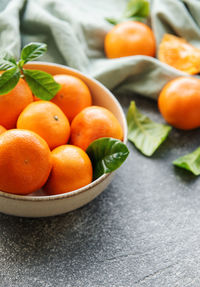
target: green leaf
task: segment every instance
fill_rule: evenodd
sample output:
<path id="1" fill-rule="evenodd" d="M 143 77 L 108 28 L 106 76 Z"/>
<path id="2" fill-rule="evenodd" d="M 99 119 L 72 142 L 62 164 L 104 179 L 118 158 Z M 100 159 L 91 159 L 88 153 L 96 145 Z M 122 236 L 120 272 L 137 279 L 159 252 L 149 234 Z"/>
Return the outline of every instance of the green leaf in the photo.
<path id="1" fill-rule="evenodd" d="M 144 19 L 144 17 L 134 16 L 133 17 L 127 18 L 126 21 L 133 21 L 144 22 L 145 17 Z"/>
<path id="2" fill-rule="evenodd" d="M 0 59 L 0 71 L 4 71 L 9 69 L 12 68 L 16 67 L 18 66 L 13 63 L 9 61 L 2 59 Z"/>
<path id="3" fill-rule="evenodd" d="M 115 25 L 119 23 L 119 21 L 114 18 L 105 18 L 105 20 L 111 24 Z"/>
<path id="4" fill-rule="evenodd" d="M 93 168 L 93 178 L 96 179 L 100 177 L 102 175 L 106 173 L 109 173 L 115 170 L 121 166 L 121 165 L 126 159 L 129 153 L 127 146 L 119 140 L 112 138 L 101 138 L 92 142 L 89 146 L 86 151 L 90 158 L 92 162 Z"/>
<path id="5" fill-rule="evenodd" d="M 17 66 L 17 63 L 14 57 L 14 56 L 7 52 L 6 52 L 3 57 L 3 59 L 12 63 L 13 63 L 14 66 Z"/>
<path id="6" fill-rule="evenodd" d="M 37 70 L 30 70 L 27 69 L 23 70 L 23 71 L 25 78 L 25 79 L 32 91 L 35 96 L 43 100 L 51 100 L 56 94 L 59 90 L 61 86 L 57 83 L 55 81 L 51 75 L 45 72 Z"/>
<path id="7" fill-rule="evenodd" d="M 29 61 L 33 60 L 39 57 L 45 53 L 47 49 L 47 45 L 43 43 L 33 42 L 31 43 L 30 43 L 23 48 L 21 54 L 20 66 L 22 67 L 24 63 L 28 62 Z"/>
<path id="8" fill-rule="evenodd" d="M 128 139 L 135 144 L 135 145 L 143 154 L 147 156 L 151 156 L 161 144 L 167 137 L 171 129 L 171 127 L 169 126 L 153 122 L 146 116 L 140 113 L 137 109 L 134 101 L 132 101 L 129 108 L 127 115 L 128 131 Z"/>
<path id="9" fill-rule="evenodd" d="M 141 22 L 146 18 L 148 17 L 150 9 L 148 0 L 130 0 L 127 5 L 121 17 L 117 19 L 113 18 L 105 18 L 105 20 L 112 24 L 116 25 L 117 24 L 122 22 L 131 20 L 134 21 L 141 21 Z"/>
<path id="10" fill-rule="evenodd" d="M 127 5 L 123 15 L 123 18 L 139 17 L 144 18 L 148 17 L 149 13 L 149 2 L 146 0 L 130 0 Z"/>
<path id="11" fill-rule="evenodd" d="M 0 95 L 6 94 L 12 90 L 17 84 L 19 80 L 20 76 L 19 68 L 15 67 L 13 68 L 12 68 L 3 73 L 0 77 Z"/>
<path id="12" fill-rule="evenodd" d="M 17 64 L 15 58 L 11 55 L 7 53 L 3 53 L 5 54 L 1 55 L 0 60 L 0 68 L 1 72 L 3 70 L 7 70 L 14 67 L 17 67 Z"/>
<path id="13" fill-rule="evenodd" d="M 200 175 L 200 147 L 193 151 L 193 152 L 188 154 L 181 157 L 180 157 L 174 161 L 173 162 L 174 165 L 185 169 L 190 171 L 191 172 L 195 175 Z"/>

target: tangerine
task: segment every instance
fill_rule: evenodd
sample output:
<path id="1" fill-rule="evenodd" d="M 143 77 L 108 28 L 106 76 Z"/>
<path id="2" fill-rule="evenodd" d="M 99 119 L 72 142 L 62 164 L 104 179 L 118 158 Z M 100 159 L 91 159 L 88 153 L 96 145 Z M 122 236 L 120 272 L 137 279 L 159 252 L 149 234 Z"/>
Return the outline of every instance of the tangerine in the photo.
<path id="1" fill-rule="evenodd" d="M 161 113 L 164 118 L 168 123 L 177 128 L 185 130 L 193 129 L 199 127 L 200 127 L 200 80 L 196 78 L 187 76 L 189 77 L 180 77 L 173 80 L 166 84 L 162 90 L 159 96 L 158 101 L 158 106 Z"/>
<path id="2" fill-rule="evenodd" d="M 71 132 L 70 143 L 74 145 L 78 146 L 84 150 L 86 150 L 90 143 L 99 138 L 104 137 L 112 137 L 121 140 L 123 139 L 123 132 L 119 122 L 116 118 L 110 111 L 105 108 L 97 106 L 92 106 L 84 109 L 74 118 L 71 124 Z"/>
<path id="3" fill-rule="evenodd" d="M 33 102 L 33 98 L 32 93 L 26 82 L 21 78 L 17 84 L 14 89 L 13 89 L 8 93 L 0 96 L 0 125 L 2 125 L 7 129 L 12 129 L 16 127 L 16 125 L 17 119 L 19 115 L 26 106 L 32 102 Z"/>
<path id="4" fill-rule="evenodd" d="M 25 195 L 33 192 L 39 189 L 43 186 L 47 179 L 50 173 L 52 165 L 51 154 L 48 146 L 46 142 L 38 135 L 30 131 L 24 130 L 13 129 L 5 132 L 0 135 L 0 190 L 5 192 L 17 194 L 21 194 Z"/>
<path id="5" fill-rule="evenodd" d="M 127 21 L 118 24 L 112 28 L 110 32 L 107 33 L 104 44 L 105 53 L 108 58 L 116 58 L 137 55 L 155 56 L 156 48 L 155 38 L 151 28 L 144 24 L 140 22 L 134 21 Z"/>
<path id="6" fill-rule="evenodd" d="M 61 88 L 54 98 L 51 101 L 60 107 L 65 114 L 69 120 L 71 122 L 74 117 L 83 109 L 86 107 L 91 106 L 92 102 L 92 99 L 91 94 L 88 87 L 87 86 L 83 81 L 76 77 L 68 75 L 60 74 L 54 76 L 54 80 L 61 85 Z"/>
<path id="7" fill-rule="evenodd" d="M 67 118 L 60 108 L 51 102 L 45 101 L 35 101 L 27 106 L 20 115 L 17 122 L 17 128 L 30 130 L 36 133 L 45 139 L 51 149 L 63 144 L 67 143 L 69 138 L 70 132 L 70 127 L 69 122 Z"/>
<path id="8" fill-rule="evenodd" d="M 69 192 L 80 188 L 90 183 L 91 183 L 93 174 L 91 161 L 88 156 L 83 150 L 78 147 L 70 145 L 64 145 L 58 147 L 52 151 L 52 160 L 53 166 L 48 180 L 44 188 L 48 194 L 59 194 Z"/>

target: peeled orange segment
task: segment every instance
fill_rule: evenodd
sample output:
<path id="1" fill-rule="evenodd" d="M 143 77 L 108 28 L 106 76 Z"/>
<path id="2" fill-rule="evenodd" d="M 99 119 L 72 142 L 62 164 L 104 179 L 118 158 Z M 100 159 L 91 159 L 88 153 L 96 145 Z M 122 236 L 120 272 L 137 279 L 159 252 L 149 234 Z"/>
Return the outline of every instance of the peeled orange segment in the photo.
<path id="1" fill-rule="evenodd" d="M 165 63 L 177 69 L 192 75 L 200 72 L 200 49 L 197 48 L 188 43 L 185 39 L 169 34 L 165 34 L 159 46 L 158 54 L 158 58 L 160 61 Z"/>

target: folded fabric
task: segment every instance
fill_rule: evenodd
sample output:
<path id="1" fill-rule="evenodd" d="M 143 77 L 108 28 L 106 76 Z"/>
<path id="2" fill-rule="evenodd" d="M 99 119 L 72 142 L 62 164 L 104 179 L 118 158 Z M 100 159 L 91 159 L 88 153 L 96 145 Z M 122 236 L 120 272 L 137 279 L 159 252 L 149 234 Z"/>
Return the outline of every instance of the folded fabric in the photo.
<path id="1" fill-rule="evenodd" d="M 117 89 L 121 91 L 128 91 L 156 99 L 163 85 L 171 79 L 185 74 L 159 61 L 155 58 L 144 56 L 133 56 L 115 59 L 106 59 L 104 52 L 104 38 L 106 34 L 113 26 L 105 21 L 105 17 L 118 17 L 126 5 L 127 1 L 121 0 L 103 0 L 99 1 L 87 0 L 18 0 L 1 0 L 0 5 L 0 52 L 4 50 L 13 53 L 16 57 L 19 56 L 21 47 L 32 41 L 38 41 L 47 43 L 48 47 L 48 52 L 41 60 L 63 64 L 79 70 L 97 79 L 110 89 Z M 150 21 L 156 37 L 157 46 L 165 33 L 171 33 L 182 37 L 195 46 L 200 48 L 200 0 L 151 0 L 151 10 Z"/>

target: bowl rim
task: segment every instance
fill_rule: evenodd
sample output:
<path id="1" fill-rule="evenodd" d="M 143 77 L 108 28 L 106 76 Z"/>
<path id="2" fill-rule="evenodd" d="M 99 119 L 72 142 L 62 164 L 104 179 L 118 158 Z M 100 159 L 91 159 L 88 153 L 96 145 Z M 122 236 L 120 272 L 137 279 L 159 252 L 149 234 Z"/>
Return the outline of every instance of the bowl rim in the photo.
<path id="1" fill-rule="evenodd" d="M 0 190 L 0 197 L 22 201 L 41 201 L 56 200 L 73 197 L 94 187 L 105 180 L 108 177 L 112 175 L 112 173 L 108 173 L 103 175 L 94 181 L 93 181 L 89 184 L 85 186 L 80 188 L 66 193 L 53 195 L 43 195 L 39 196 L 35 195 L 20 195 L 4 192 Z M 124 128 L 123 129 L 124 134 L 123 143 L 127 144 L 127 125 L 125 115 L 122 108 L 120 104 L 113 94 L 101 83 L 97 80 L 88 75 L 77 70 L 73 68 L 69 67 L 65 65 L 48 62 L 38 61 L 31 61 L 26 64 L 26 66 L 32 65 L 51 66 L 60 67 L 76 73 L 76 74 L 87 78 L 94 83 L 104 89 L 107 94 L 113 99 L 121 114 Z"/>

